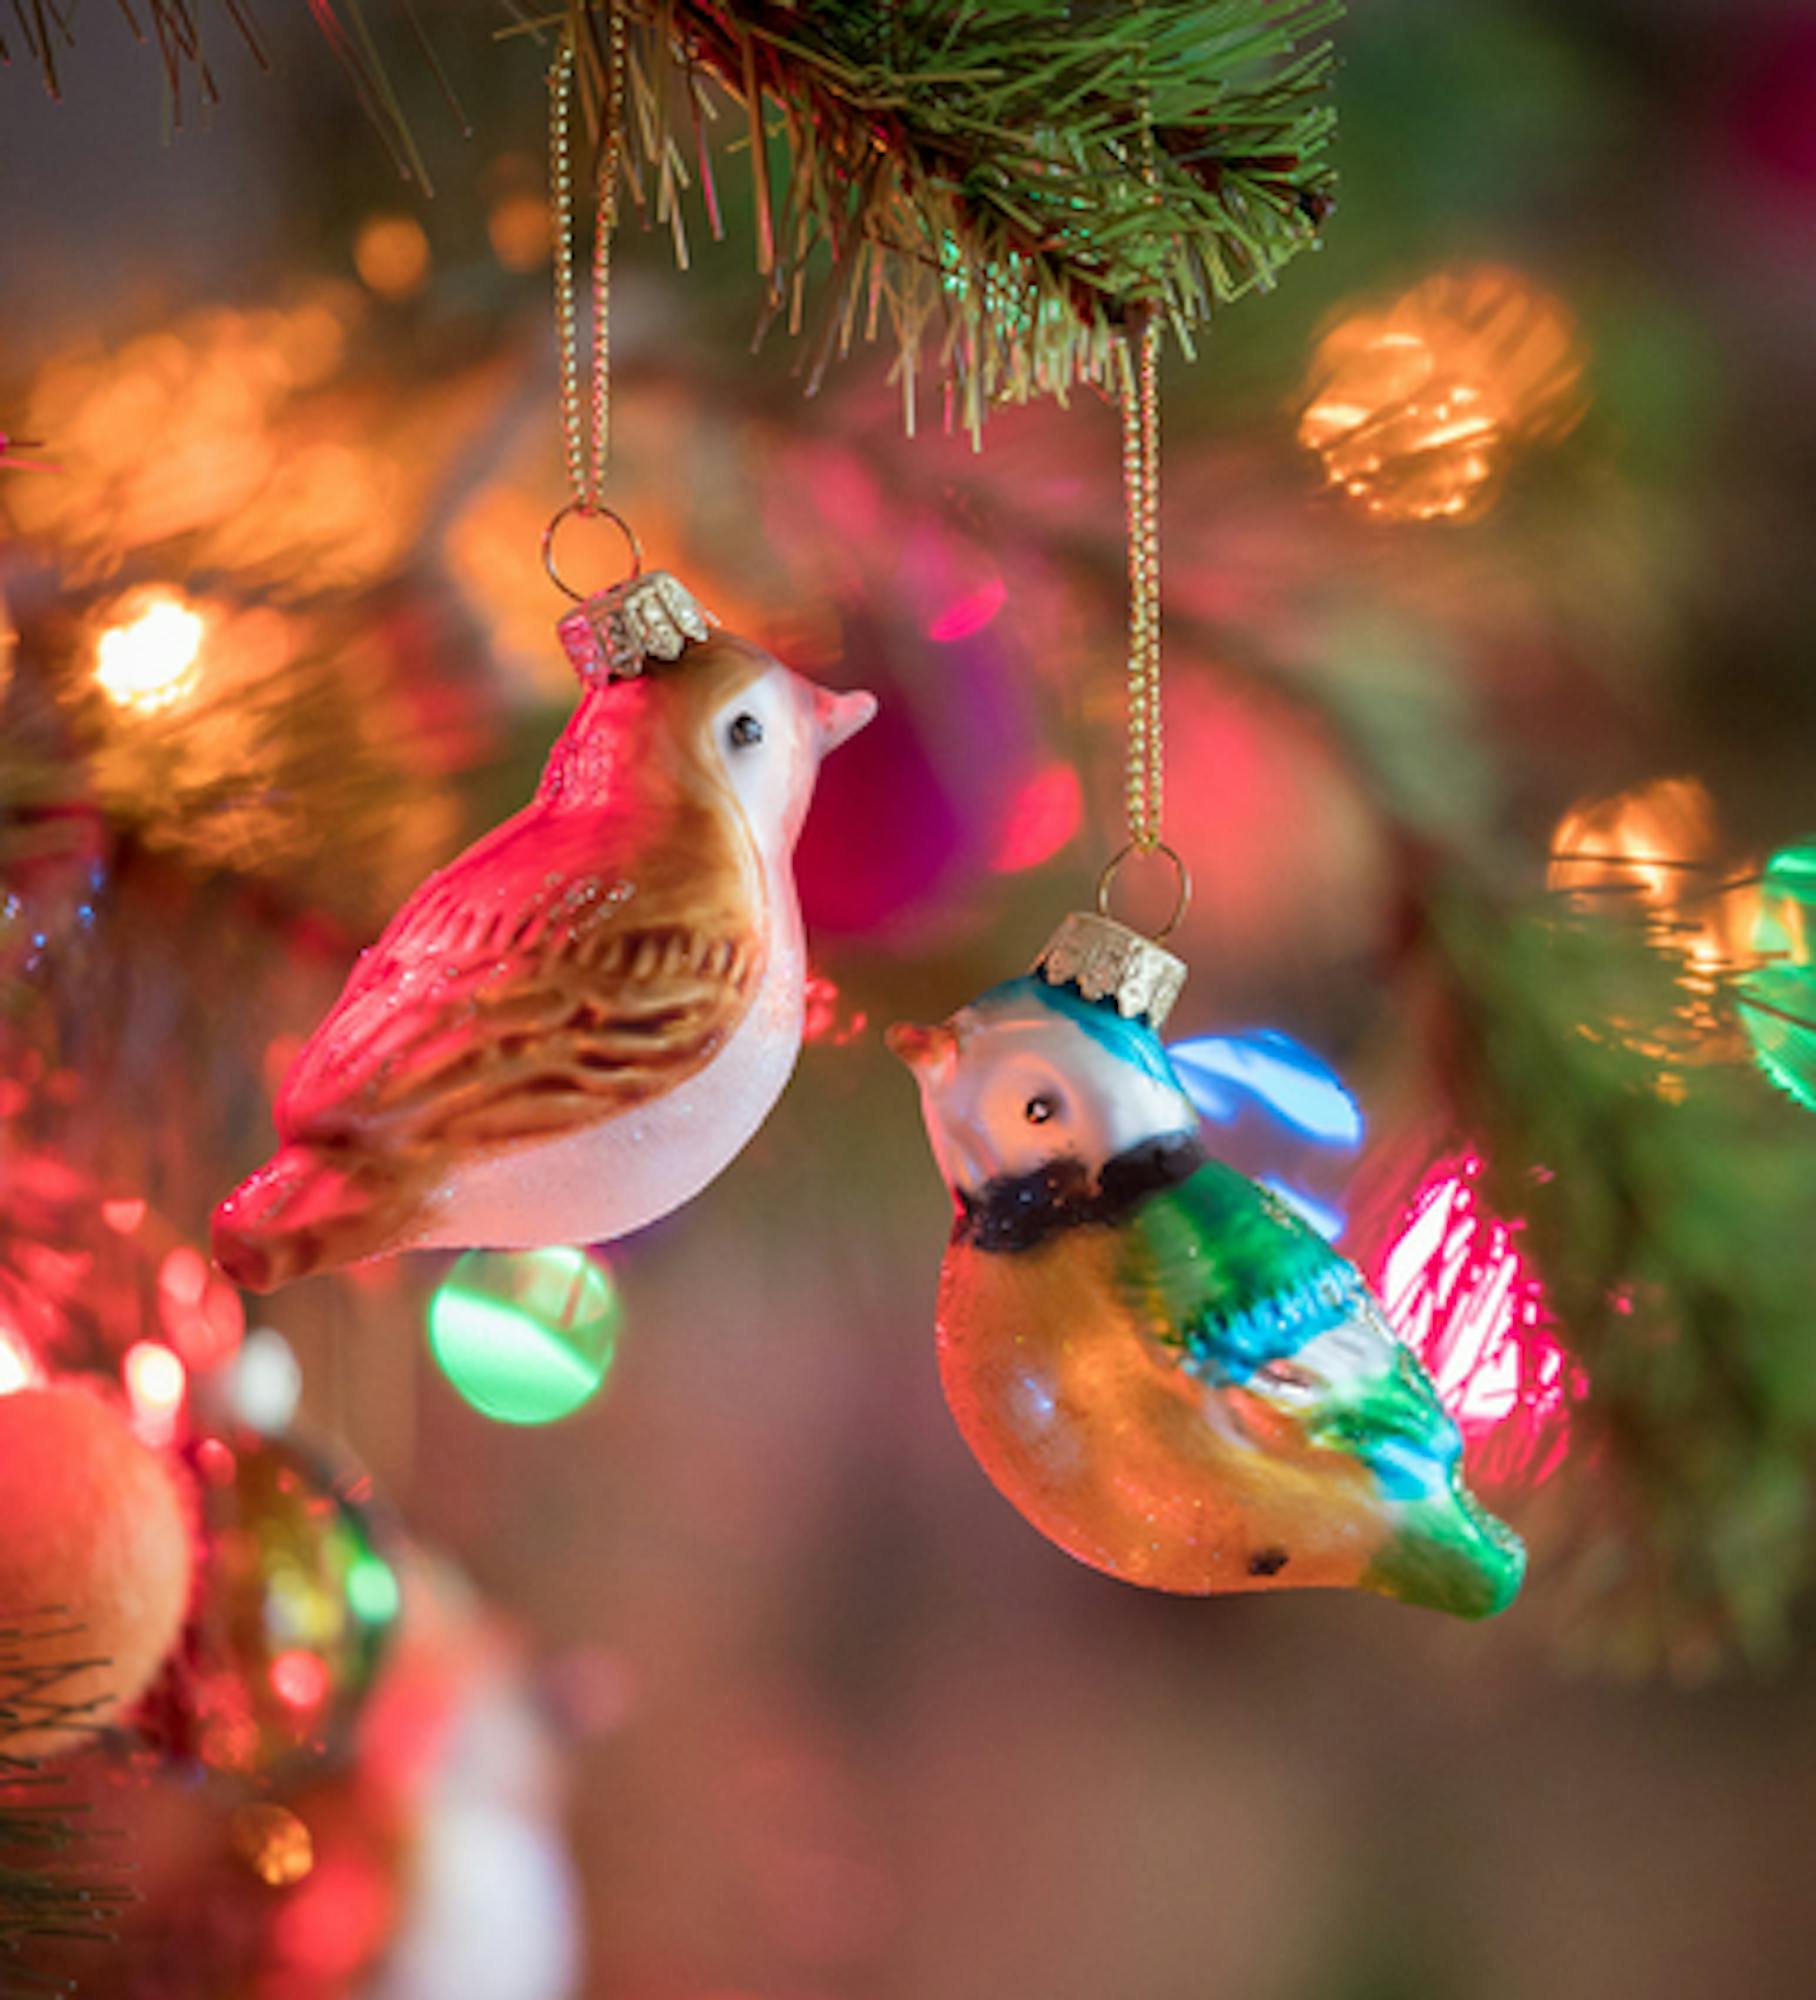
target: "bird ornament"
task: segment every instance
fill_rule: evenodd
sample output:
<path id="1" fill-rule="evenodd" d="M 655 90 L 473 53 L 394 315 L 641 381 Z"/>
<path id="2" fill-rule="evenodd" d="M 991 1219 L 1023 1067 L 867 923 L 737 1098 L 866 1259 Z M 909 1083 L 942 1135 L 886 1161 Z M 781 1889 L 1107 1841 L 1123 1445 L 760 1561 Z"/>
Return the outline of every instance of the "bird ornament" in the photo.
<path id="1" fill-rule="evenodd" d="M 959 1428 L 989 1478 L 1034 1527 L 1079 1560 L 1137 1585 L 1186 1594 L 1343 1585 L 1474 1618 L 1503 1610 L 1523 1579 L 1523 1544 L 1462 1485 L 1459 1434 L 1420 1362 L 1395 1336 L 1359 1272 L 1275 1196 L 1206 1153 L 1197 1114 L 1157 1035 L 1186 970 L 1169 951 L 1101 915 L 1073 914 L 1028 975 L 1001 983 L 936 1027 L 895 1026 L 888 1041 L 916 1075 L 932 1150 L 956 1205 L 936 1308 L 940 1379 Z"/>
<path id="2" fill-rule="evenodd" d="M 262 1292 L 325 1269 L 416 1247 L 517 1248 L 615 1238 L 655 1220 L 699 1193 L 739 1153 L 767 1116 L 796 1063 L 804 1022 L 804 934 L 791 861 L 823 757 L 872 718 L 874 697 L 819 688 L 749 641 L 721 631 L 673 576 L 656 572 L 600 592 L 562 620 L 558 634 L 584 686 L 578 707 L 550 755 L 533 801 L 421 885 L 355 966 L 339 1000 L 300 1053 L 275 1099 L 279 1150 L 219 1205 L 212 1230 L 216 1260 L 241 1285 Z"/>

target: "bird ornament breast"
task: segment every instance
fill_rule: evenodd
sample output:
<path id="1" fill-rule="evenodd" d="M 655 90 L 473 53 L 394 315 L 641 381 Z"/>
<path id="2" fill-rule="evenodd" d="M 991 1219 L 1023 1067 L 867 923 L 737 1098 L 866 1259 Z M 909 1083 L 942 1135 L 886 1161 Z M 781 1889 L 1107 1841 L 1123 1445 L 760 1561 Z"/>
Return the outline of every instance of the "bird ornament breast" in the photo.
<path id="1" fill-rule="evenodd" d="M 582 675 L 583 697 L 549 758 L 534 800 L 424 883 L 355 966 L 340 999 L 303 1049 L 276 1098 L 279 1150 L 219 1206 L 213 1231 L 218 1262 L 243 1285 L 263 1291 L 318 1270 L 417 1246 L 507 1248 L 613 1239 L 669 1213 L 713 1180 L 756 1132 L 791 1073 L 802 1039 L 804 952 L 791 860 L 822 757 L 871 718 L 873 698 L 819 689 L 750 642 L 716 630 L 674 579 L 659 574 L 603 595 L 563 622 L 563 640 Z"/>
<path id="2" fill-rule="evenodd" d="M 1303 1586 L 1352 1586 L 1471 1617 L 1510 1602 L 1523 1575 L 1522 1545 L 1462 1485 L 1459 1434 L 1418 1360 L 1397 1341 L 1359 1272 L 1275 1197 L 1206 1153 L 1196 1112 L 1168 1063 L 1152 1008 L 1152 945 L 1100 918 L 1073 918 L 1032 975 L 999 985 L 937 1027 L 892 1029 L 891 1044 L 915 1071 L 935 1157 L 954 1197 L 954 1221 L 938 1287 L 937 1338 L 941 1384 L 961 1433 L 992 1482 L 1039 1531 L 1079 1560 L 1137 1585 L 1193 1594 Z M 1078 981 L 1080 934 L 1112 966 L 1108 979 Z"/>

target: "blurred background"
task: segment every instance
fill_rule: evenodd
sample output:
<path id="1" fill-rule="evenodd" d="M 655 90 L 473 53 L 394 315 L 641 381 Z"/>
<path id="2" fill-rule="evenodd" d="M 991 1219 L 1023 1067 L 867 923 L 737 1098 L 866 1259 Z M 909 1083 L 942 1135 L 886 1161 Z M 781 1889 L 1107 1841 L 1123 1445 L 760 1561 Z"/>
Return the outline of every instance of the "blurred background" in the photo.
<path id="1" fill-rule="evenodd" d="M 757 324 L 746 159 L 720 161 L 723 242 L 689 209 L 690 269 L 632 213 L 618 256 L 613 502 L 722 619 L 810 673 L 880 694 L 880 720 L 826 766 L 799 862 L 817 976 L 800 1074 L 749 1153 L 687 1211 L 599 1257 L 592 1401 L 547 1427 L 489 1422 L 434 1363 L 424 1320 L 451 1261 L 419 1255 L 239 1307 L 196 1258 L 212 1203 L 268 1151 L 268 1094 L 363 945 L 420 876 L 525 797 L 573 698 L 537 540 L 562 491 L 543 185 L 544 57 L 470 8 L 424 10 L 472 132 L 467 137 L 398 38 L 393 60 L 436 190 L 405 185 L 303 10 L 266 10 L 273 76 L 209 16 L 219 102 L 168 128 L 159 63 L 111 13 L 84 17 L 54 106 L 18 49 L 0 84 L 0 770 L 7 882 L 0 932 L 0 1264 L 11 1276 L 18 1366 L 119 1367 L 144 1341 L 350 1448 L 414 1543 L 386 1727 L 426 1732 L 436 1671 L 495 1691 L 459 1810 L 419 1771 L 374 1842 L 356 1797 L 316 1808 L 314 1869 L 255 1868 L 256 1911 L 204 1925 L 213 1837 L 145 1834 L 189 1805 L 109 1790 L 159 1862 L 121 1946 L 82 1963 L 93 1992 L 714 2000 L 1545 2000 L 1805 1994 L 1816 1933 L 1816 1686 L 1807 1645 L 1816 1070 L 1786 989 L 1733 983 L 1808 970 L 1816 720 L 1808 615 L 1816 405 L 1816 21 L 1761 0 L 1358 0 L 1337 35 L 1340 199 L 1322 245 L 1164 369 L 1170 836 L 1193 867 L 1189 985 L 1169 1033 L 1197 1044 L 1229 1156 L 1292 1189 L 1385 1284 L 1464 1420 L 1478 1477 L 1534 1544 L 1528 1595 L 1480 1629 L 1359 1596 L 1164 1601 L 1072 1564 L 997 1499 L 946 1417 L 931 1315 L 948 1211 L 886 1023 L 937 1017 L 1026 962 L 1120 840 L 1122 522 L 1116 414 L 1091 395 L 992 414 L 981 450 L 940 428 L 931 391 L 909 439 L 885 350 L 860 348 L 805 398 L 799 349 Z M 1715 1294 L 1724 1353 L 1771 1324 L 1770 1394 L 1712 1389 L 1665 1334 L 1595 1351 L 1569 1302 L 1666 1327 Z M 1539 908 L 1566 940 L 1625 923 L 1669 997 L 1642 1003 L 1516 941 Z M 1597 1484 L 1625 1447 L 1584 1416 L 1628 1378 L 1673 1395 L 1639 1484 Z M 1687 1607 L 1635 1551 L 1652 1514 L 1707 1568 Z M 1283 1051 L 1357 1114 L 1308 1123 L 1253 1057 Z M 1619 1256 L 1594 1250 L 1604 1160 L 1625 1176 Z M 1627 1063 L 1619 1105 L 1543 1051 Z M 183 1396 L 139 1361 L 134 1407 Z"/>

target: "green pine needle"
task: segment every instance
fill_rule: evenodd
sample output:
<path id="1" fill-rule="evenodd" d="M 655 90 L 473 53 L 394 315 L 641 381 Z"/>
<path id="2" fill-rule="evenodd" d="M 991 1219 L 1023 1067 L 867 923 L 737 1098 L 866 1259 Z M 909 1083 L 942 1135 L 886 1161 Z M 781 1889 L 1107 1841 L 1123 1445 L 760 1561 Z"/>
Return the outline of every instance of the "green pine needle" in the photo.
<path id="1" fill-rule="evenodd" d="M 1329 29 L 1342 0 L 635 0 L 622 0 L 629 41 L 627 184 L 631 201 L 670 229 L 685 264 L 684 195 L 698 179 L 710 227 L 720 226 L 706 134 L 718 89 L 744 106 L 742 149 L 750 154 L 766 324 L 780 317 L 806 338 L 809 390 L 859 333 L 891 336 L 911 428 L 919 370 L 930 365 L 974 436 L 988 403 L 1110 382 L 1124 328 L 1134 316 L 1159 312 L 1185 347 L 1215 307 L 1272 284 L 1283 265 L 1314 241 L 1332 203 Z M 423 158 L 361 0 L 324 0 L 310 11 L 402 173 L 427 187 Z M 499 40 L 573 34 L 590 118 L 598 123 L 609 12 L 604 0 L 568 0 L 500 31 Z M 173 120 L 180 122 L 185 76 L 212 101 L 192 0 L 147 0 Z M 24 38 L 54 94 L 61 40 L 33 11 Z M 397 9 L 428 75 L 446 83 L 409 0 L 379 0 Z M 262 63 L 250 16 L 231 14 Z"/>

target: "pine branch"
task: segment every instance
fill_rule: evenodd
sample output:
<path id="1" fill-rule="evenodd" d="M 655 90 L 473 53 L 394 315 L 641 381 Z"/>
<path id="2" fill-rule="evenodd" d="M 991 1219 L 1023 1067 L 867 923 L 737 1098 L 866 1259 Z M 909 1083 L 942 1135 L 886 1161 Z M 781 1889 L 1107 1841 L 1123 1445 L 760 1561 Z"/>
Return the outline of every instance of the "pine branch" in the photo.
<path id="1" fill-rule="evenodd" d="M 80 1727 L 94 1701 L 68 1702 L 57 1694 L 60 1683 L 94 1663 L 79 1656 L 79 1632 L 62 1624 L 61 1614 L 48 1610 L 0 1617 L 0 1991 L 71 1991 L 66 1979 L 33 1973 L 20 1956 L 37 1941 L 111 1942 L 117 1913 L 136 1898 L 116 1865 L 99 1870 L 83 1865 L 98 1837 L 86 1804 L 75 1796 L 63 1771 L 14 1754 L 8 1745 L 45 1726 Z M 73 1649 L 68 1658 L 44 1651 L 67 1643 Z"/>
<path id="2" fill-rule="evenodd" d="M 743 107 L 741 148 L 750 154 L 764 325 L 780 318 L 805 338 L 809 391 L 858 335 L 891 334 L 911 429 L 919 369 L 929 364 L 975 436 L 987 405 L 1108 381 L 1123 328 L 1133 314 L 1160 312 L 1186 348 L 1215 308 L 1265 287 L 1316 235 L 1332 205 L 1330 46 L 1318 39 L 1341 14 L 1338 0 L 799 0 L 625 0 L 631 63 L 625 173 L 632 203 L 672 231 L 685 264 L 684 196 L 698 177 L 710 227 L 720 224 L 706 132 L 717 108 L 708 83 Z M 314 0 L 311 12 L 403 174 L 428 186 L 422 155 L 359 0 Z M 574 34 L 587 110 L 596 131 L 604 87 L 602 0 L 567 0 L 564 8 L 521 19 L 498 39 Z M 186 64 L 212 99 L 193 0 L 147 0 L 175 117 Z M 35 9 L 25 39 L 55 92 L 57 34 Z M 431 74 L 441 74 L 407 0 L 395 1 Z M 230 15 L 263 61 L 252 24 L 235 4 Z"/>

